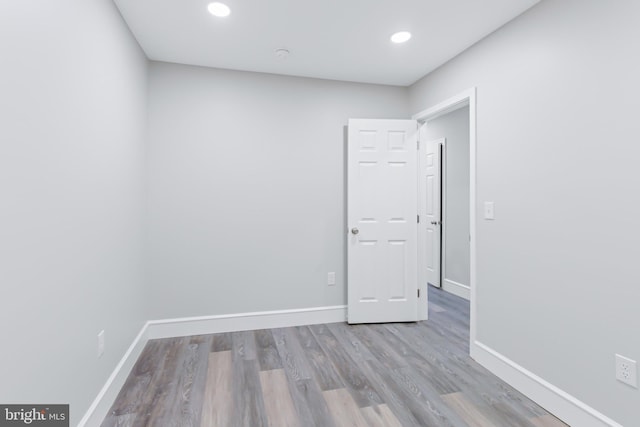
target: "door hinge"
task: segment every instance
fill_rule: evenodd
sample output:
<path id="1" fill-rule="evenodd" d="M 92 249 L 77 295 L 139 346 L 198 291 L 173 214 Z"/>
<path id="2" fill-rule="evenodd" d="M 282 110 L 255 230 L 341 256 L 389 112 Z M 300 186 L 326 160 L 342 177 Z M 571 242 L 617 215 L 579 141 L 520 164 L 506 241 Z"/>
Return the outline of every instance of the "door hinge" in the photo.
<path id="1" fill-rule="evenodd" d="M 417 297 L 420 298 L 420 289 L 417 289 Z"/>
<path id="2" fill-rule="evenodd" d="M 421 222 L 420 221 L 420 218 L 418 214 L 417 216 L 417 223 Z"/>
<path id="3" fill-rule="evenodd" d="M 420 142 L 421 141 L 417 140 L 417 150 L 419 150 L 420 146 Z"/>

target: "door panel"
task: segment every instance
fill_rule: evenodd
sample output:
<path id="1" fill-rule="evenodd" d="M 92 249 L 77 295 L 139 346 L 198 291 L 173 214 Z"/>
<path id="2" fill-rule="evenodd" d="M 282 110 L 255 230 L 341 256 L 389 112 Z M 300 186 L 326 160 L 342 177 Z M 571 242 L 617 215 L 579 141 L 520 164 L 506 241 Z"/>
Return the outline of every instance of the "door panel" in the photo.
<path id="1" fill-rule="evenodd" d="M 348 323 L 361 323 L 411 321 L 417 320 L 417 125 L 414 120 L 377 120 L 353 119 L 349 121 L 348 166 Z"/>
<path id="2" fill-rule="evenodd" d="M 424 174 L 422 178 L 425 182 L 424 189 L 426 193 L 426 205 L 424 208 L 426 235 L 426 248 L 425 259 L 419 261 L 425 263 L 426 267 L 426 281 L 434 286 L 441 287 L 441 231 L 442 227 L 441 216 L 441 148 L 445 142 L 445 138 L 436 140 L 424 141 Z"/>

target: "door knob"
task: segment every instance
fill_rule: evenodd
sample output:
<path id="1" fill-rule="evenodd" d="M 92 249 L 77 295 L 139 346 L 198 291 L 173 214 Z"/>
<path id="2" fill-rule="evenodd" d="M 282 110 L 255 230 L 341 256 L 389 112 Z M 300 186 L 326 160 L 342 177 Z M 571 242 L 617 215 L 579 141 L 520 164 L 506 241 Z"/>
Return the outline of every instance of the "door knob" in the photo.
<path id="1" fill-rule="evenodd" d="M 353 228 L 352 227 L 351 232 L 353 235 L 357 235 L 359 233 L 359 229 L 357 228 Z"/>
<path id="2" fill-rule="evenodd" d="M 439 225 L 440 223 L 440 221 L 431 221 L 431 224 L 434 225 Z"/>

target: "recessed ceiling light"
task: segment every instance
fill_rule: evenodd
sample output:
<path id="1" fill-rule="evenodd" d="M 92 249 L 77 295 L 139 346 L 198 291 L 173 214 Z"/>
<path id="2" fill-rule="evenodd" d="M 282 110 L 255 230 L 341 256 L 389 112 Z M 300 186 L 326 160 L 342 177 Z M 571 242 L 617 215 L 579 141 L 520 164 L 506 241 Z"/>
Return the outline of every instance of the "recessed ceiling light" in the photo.
<path id="1" fill-rule="evenodd" d="M 213 15 L 219 17 L 224 17 L 229 16 L 231 12 L 229 7 L 226 5 L 222 3 L 218 2 L 213 2 L 208 5 L 208 11 Z"/>
<path id="2" fill-rule="evenodd" d="M 402 31 L 396 33 L 391 36 L 391 41 L 395 43 L 403 43 L 407 41 L 411 38 L 411 33 L 406 31 Z"/>

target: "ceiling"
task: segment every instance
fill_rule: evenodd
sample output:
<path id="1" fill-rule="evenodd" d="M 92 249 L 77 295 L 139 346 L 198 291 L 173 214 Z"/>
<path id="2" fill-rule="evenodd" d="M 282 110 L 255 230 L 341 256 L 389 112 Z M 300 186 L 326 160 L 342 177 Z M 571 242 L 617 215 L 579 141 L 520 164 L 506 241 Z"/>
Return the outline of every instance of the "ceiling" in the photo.
<path id="1" fill-rule="evenodd" d="M 212 0 L 115 0 L 124 18 L 148 57 L 153 60 L 220 68 L 349 81 L 408 86 L 537 3 L 539 0 L 258 0 L 220 0 L 231 8 L 231 15 L 225 18 L 215 17 L 208 13 L 207 6 Z M 413 36 L 406 44 L 390 43 L 390 35 L 401 30 L 410 31 Z M 279 48 L 287 48 L 291 54 L 285 59 L 278 57 L 274 51 Z"/>

